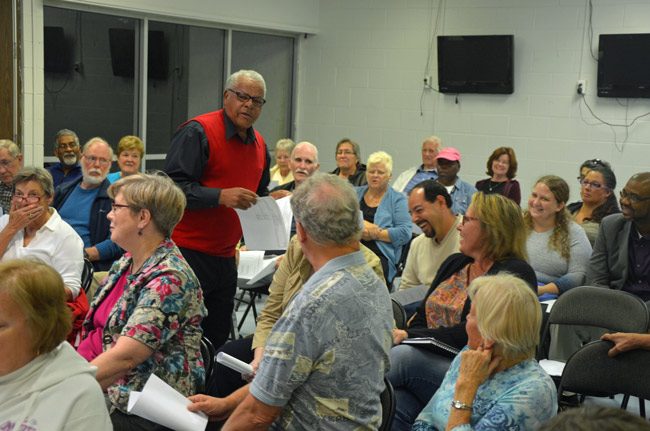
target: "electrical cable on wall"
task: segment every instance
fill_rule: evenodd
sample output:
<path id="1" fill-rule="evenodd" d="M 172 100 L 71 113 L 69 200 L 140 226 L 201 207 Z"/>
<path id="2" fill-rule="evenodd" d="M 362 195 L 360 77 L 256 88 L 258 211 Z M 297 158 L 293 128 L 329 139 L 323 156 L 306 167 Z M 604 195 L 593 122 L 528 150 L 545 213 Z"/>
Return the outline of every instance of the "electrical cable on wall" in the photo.
<path id="1" fill-rule="evenodd" d="M 424 70 L 423 76 L 429 76 L 429 70 L 430 70 L 434 45 L 438 32 L 439 24 L 441 20 L 442 11 L 444 8 L 444 0 L 439 0 L 438 3 L 436 13 L 436 18 L 434 24 L 428 43 L 427 58 Z M 423 103 L 425 90 L 432 90 L 436 92 L 440 92 L 435 88 L 434 88 L 430 79 L 427 83 L 425 78 L 425 81 L 421 91 L 420 100 L 420 116 L 423 116 Z M 432 0 L 432 4 L 429 21 L 431 22 L 433 17 L 433 0 Z"/>
<path id="2" fill-rule="evenodd" d="M 629 134 L 629 128 L 635 124 L 640 119 L 650 115 L 650 112 L 639 115 L 632 119 L 632 121 L 628 123 L 629 99 L 626 99 L 625 112 L 625 118 L 624 123 L 620 124 L 612 123 L 604 120 L 596 114 L 588 103 L 584 94 L 580 94 L 582 102 L 588 110 L 592 117 L 596 119 L 599 123 L 587 123 L 582 116 L 582 109 L 580 112 L 582 121 L 586 124 L 592 126 L 602 124 L 609 126 L 612 130 L 614 134 L 615 140 L 614 142 L 615 146 L 619 152 L 623 152 L 623 146 L 627 141 Z M 617 143 L 617 136 L 614 127 L 625 127 L 625 138 L 621 144 L 620 149 Z"/>

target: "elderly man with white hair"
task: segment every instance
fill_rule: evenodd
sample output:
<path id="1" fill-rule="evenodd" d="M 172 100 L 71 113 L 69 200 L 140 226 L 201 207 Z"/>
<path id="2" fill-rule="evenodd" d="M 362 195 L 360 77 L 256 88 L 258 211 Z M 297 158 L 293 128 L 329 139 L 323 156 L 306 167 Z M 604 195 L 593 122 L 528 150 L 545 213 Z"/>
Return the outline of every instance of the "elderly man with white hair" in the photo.
<path id="1" fill-rule="evenodd" d="M 300 185 L 305 180 L 314 174 L 319 169 L 320 165 L 318 161 L 318 148 L 310 142 L 304 141 L 297 144 L 292 151 L 290 157 L 289 166 L 293 176 L 294 180 L 285 184 L 278 186 L 271 190 L 270 194 L 274 199 L 278 199 L 290 195 L 296 187 Z"/>
<path id="2" fill-rule="evenodd" d="M 56 209 L 63 220 L 73 227 L 84 243 L 84 256 L 92 261 L 96 271 L 107 271 L 115 260 L 122 255 L 122 250 L 111 240 L 110 223 L 107 218 L 112 202 L 107 191 L 110 183 L 106 178 L 109 172 L 113 158 L 113 150 L 105 140 L 99 137 L 93 137 L 84 145 L 81 159 L 82 177 L 74 181 L 64 183 L 56 188 L 54 200 L 52 206 Z"/>
<path id="3" fill-rule="evenodd" d="M 0 204 L 1 210 L 0 215 L 9 213 L 11 206 L 11 202 L 13 194 L 13 180 L 18 171 L 22 168 L 23 162 L 23 157 L 18 146 L 13 141 L 6 139 L 0 139 Z"/>
<path id="4" fill-rule="evenodd" d="M 436 157 L 441 149 L 441 141 L 439 137 L 435 136 L 429 136 L 422 141 L 422 163 L 419 167 L 417 166 L 412 167 L 403 172 L 397 177 L 392 186 L 394 190 L 408 194 L 415 185 L 423 181 L 431 179 L 435 180 L 438 176 L 437 169 L 437 162 Z"/>

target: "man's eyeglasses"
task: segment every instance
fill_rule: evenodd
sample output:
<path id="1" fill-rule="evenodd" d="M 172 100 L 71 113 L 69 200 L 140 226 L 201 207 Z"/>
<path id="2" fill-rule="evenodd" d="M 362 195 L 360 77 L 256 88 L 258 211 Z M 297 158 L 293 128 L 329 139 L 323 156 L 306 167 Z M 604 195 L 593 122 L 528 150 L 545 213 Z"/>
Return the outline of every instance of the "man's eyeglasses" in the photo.
<path id="1" fill-rule="evenodd" d="M 10 160 L 2 159 L 4 160 L 0 160 L 0 167 L 1 167 L 5 169 L 9 167 L 14 163 L 15 159 L 14 160 Z"/>
<path id="2" fill-rule="evenodd" d="M 114 202 L 112 202 L 111 205 L 112 211 L 115 212 L 120 208 L 130 208 L 130 206 L 129 205 L 121 204 L 117 204 Z"/>
<path id="3" fill-rule="evenodd" d="M 468 215 L 463 215 L 461 223 L 463 226 L 467 223 L 473 221 L 480 221 L 480 219 L 476 217 L 466 216 Z"/>
<path id="4" fill-rule="evenodd" d="M 111 162 L 112 161 L 104 158 L 92 156 L 83 156 L 85 160 L 89 162 L 90 164 L 94 164 L 97 162 L 101 165 L 105 166 L 110 164 Z"/>
<path id="5" fill-rule="evenodd" d="M 647 196 L 643 197 L 633 193 L 629 193 L 624 189 L 623 188 L 620 192 L 620 199 L 626 199 L 632 203 L 636 203 L 645 201 L 650 200 L 650 196 Z"/>
<path id="6" fill-rule="evenodd" d="M 245 103 L 250 100 L 253 106 L 258 108 L 263 106 L 267 101 L 262 97 L 256 96 L 252 96 L 244 92 L 232 89 L 226 89 L 236 95 L 237 99 L 241 102 Z"/>
<path id="7" fill-rule="evenodd" d="M 607 189 L 608 187 L 600 183 L 587 181 L 586 179 L 583 179 L 579 181 L 582 187 L 588 187 L 588 186 L 596 190 L 598 190 L 602 188 Z"/>
<path id="8" fill-rule="evenodd" d="M 335 153 L 338 155 L 351 155 L 355 154 L 354 151 L 348 150 L 339 150 Z"/>
<path id="9" fill-rule="evenodd" d="M 14 193 L 13 197 L 11 198 L 18 202 L 22 201 L 26 201 L 27 203 L 32 204 L 39 202 L 40 200 L 43 196 L 35 194 L 29 194 L 25 195 L 20 193 Z"/>

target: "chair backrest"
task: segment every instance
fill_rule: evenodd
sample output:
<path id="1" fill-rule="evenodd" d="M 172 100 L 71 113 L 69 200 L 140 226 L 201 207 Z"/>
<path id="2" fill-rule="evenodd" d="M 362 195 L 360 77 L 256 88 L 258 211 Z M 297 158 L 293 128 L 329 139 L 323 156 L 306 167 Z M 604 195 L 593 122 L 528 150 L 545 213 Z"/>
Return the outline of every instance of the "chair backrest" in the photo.
<path id="1" fill-rule="evenodd" d="M 396 403 L 395 397 L 394 390 L 390 382 L 387 377 L 384 377 L 385 389 L 381 394 L 380 397 L 382 408 L 382 422 L 377 431 L 386 431 L 390 430 L 392 425 L 393 419 L 395 413 Z"/>
<path id="2" fill-rule="evenodd" d="M 648 307 L 638 296 L 622 291 L 600 287 L 586 286 L 580 286 L 572 289 L 562 294 L 553 305 L 543 329 L 538 352 L 538 359 L 545 357 L 544 347 L 549 334 L 549 328 L 551 324 L 592 326 L 618 332 L 647 332 L 649 323 Z"/>
<path id="3" fill-rule="evenodd" d="M 84 263 L 81 280 L 81 286 L 84 291 L 88 292 L 93 280 L 94 268 L 92 262 L 88 259 L 84 257 Z M 91 300 L 93 298 L 88 298 Z"/>
<path id="4" fill-rule="evenodd" d="M 549 323 L 556 324 L 578 325 L 600 327 L 619 332 L 646 332 L 648 328 L 648 309 L 646 305 L 638 296 L 622 291 L 598 287 L 586 286 L 580 286 L 572 289 L 561 295 L 552 307 L 549 317 Z"/>
<path id="5" fill-rule="evenodd" d="M 216 351 L 213 345 L 209 339 L 203 336 L 200 341 L 200 348 L 205 370 L 205 381 L 206 387 L 213 373 Z"/>
<path id="6" fill-rule="evenodd" d="M 599 396 L 607 396 L 619 394 L 631 395 L 644 399 L 650 399 L 650 366 L 650 351 L 638 349 L 622 353 L 612 358 L 607 355 L 608 350 L 614 345 L 610 342 L 598 340 L 587 344 L 571 356 L 565 365 L 559 387 L 559 394 L 566 390 L 586 395 Z"/>
<path id="7" fill-rule="evenodd" d="M 406 311 L 405 310 L 401 303 L 399 303 L 395 298 L 391 298 L 393 314 L 396 329 L 406 329 L 407 319 Z"/>

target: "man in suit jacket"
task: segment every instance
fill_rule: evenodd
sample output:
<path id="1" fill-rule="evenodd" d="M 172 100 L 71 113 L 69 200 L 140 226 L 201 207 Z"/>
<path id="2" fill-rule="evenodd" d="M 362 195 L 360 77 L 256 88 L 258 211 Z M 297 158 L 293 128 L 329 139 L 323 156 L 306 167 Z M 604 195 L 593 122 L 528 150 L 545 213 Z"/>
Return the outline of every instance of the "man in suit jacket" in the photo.
<path id="1" fill-rule="evenodd" d="M 650 300 L 650 190 L 650 171 L 633 175 L 619 195 L 622 213 L 603 218 L 590 263 L 589 284 L 603 286 L 626 291 L 637 295 L 645 301 Z M 616 333 L 603 335 L 602 339 L 610 341 L 615 345 L 608 352 L 611 357 L 629 350 L 640 349 L 650 349 L 650 334 Z"/>
<path id="2" fill-rule="evenodd" d="M 612 288 L 627 291 L 639 296 L 645 301 L 650 301 L 650 171 L 633 175 L 620 193 L 620 202 L 622 213 L 610 215 L 602 220 L 598 236 L 595 243 L 588 274 L 588 284 Z"/>

